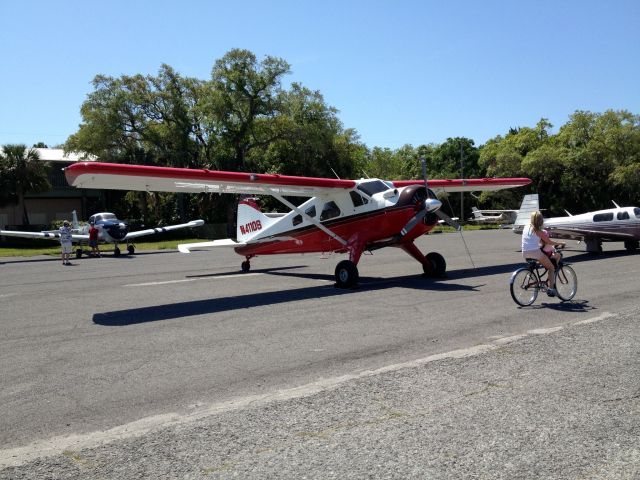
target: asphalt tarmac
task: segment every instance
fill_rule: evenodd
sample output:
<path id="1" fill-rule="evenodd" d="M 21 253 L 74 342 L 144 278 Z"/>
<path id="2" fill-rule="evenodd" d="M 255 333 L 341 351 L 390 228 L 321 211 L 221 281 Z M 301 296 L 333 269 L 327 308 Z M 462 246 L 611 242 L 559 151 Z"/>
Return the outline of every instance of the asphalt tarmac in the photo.
<path id="1" fill-rule="evenodd" d="M 640 339 L 638 296 L 640 254 L 628 254 L 619 243 L 605 244 L 605 253 L 593 257 L 571 242 L 565 256 L 578 274 L 578 294 L 566 303 L 542 295 L 531 308 L 518 308 L 509 295 L 509 274 L 522 264 L 518 236 L 505 229 L 454 234 L 438 234 L 419 239 L 422 252 L 437 251 L 447 259 L 448 277 L 436 280 L 421 277 L 421 266 L 399 249 L 386 248 L 360 260 L 360 288 L 344 291 L 333 287 L 333 271 L 341 255 L 272 256 L 253 259 L 251 273 L 239 273 L 241 258 L 228 249 L 184 254 L 171 251 L 77 260 L 70 267 L 48 257 L 0 259 L 0 478 L 640 478 Z"/>

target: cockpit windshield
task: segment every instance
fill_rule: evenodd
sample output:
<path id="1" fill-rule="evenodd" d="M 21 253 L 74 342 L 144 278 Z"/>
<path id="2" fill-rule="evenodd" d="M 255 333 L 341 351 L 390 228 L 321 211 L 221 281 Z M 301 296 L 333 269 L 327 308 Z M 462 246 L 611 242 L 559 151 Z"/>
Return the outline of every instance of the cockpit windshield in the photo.
<path id="1" fill-rule="evenodd" d="M 388 190 L 393 187 L 384 182 L 380 180 L 371 180 L 360 183 L 356 188 L 361 191 L 370 197 L 377 193 L 380 193 Z"/>
<path id="2" fill-rule="evenodd" d="M 96 221 L 113 220 L 117 220 L 117 218 L 115 214 L 111 213 L 103 213 L 101 214 L 96 214 L 93 219 Z"/>

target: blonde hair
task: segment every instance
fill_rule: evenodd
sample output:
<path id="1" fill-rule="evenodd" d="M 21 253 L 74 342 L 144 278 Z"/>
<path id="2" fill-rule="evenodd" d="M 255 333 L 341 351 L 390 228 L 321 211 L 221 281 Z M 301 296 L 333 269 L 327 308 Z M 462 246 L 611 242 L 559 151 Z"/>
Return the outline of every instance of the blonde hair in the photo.
<path id="1" fill-rule="evenodd" d="M 531 213 L 530 219 L 530 223 L 535 231 L 540 231 L 543 225 L 544 221 L 543 217 L 540 211 L 535 211 Z"/>

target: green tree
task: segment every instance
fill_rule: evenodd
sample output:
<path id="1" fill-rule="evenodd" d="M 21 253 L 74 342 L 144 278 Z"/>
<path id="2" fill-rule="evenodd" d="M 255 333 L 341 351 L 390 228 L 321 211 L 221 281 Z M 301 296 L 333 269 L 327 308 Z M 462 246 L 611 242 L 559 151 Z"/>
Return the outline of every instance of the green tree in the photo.
<path id="1" fill-rule="evenodd" d="M 227 160 L 226 164 L 219 167 L 234 170 L 247 170 L 247 155 L 253 148 L 266 147 L 272 142 L 283 137 L 277 121 L 281 111 L 282 93 L 281 81 L 283 76 L 289 72 L 290 68 L 288 63 L 281 59 L 269 56 L 259 62 L 254 54 L 247 50 L 233 49 L 216 61 L 212 70 L 211 81 L 207 83 L 208 92 L 203 106 L 212 118 L 212 122 L 218 127 L 218 136 L 223 146 L 231 155 L 221 159 Z"/>
<path id="2" fill-rule="evenodd" d="M 40 162 L 38 152 L 33 149 L 28 149 L 24 144 L 4 145 L 2 155 L 0 155 L 0 186 L 3 192 L 0 197 L 0 202 L 5 205 L 10 204 L 19 205 L 22 210 L 22 222 L 25 226 L 30 224 L 25 198 L 25 194 L 42 192 L 52 189 L 48 179 L 49 166 L 48 162 Z"/>

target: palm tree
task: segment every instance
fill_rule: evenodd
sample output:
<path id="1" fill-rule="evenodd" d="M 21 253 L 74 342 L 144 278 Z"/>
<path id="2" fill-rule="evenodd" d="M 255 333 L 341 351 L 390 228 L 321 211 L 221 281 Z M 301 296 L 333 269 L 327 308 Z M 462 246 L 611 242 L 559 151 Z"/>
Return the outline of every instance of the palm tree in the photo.
<path id="1" fill-rule="evenodd" d="M 51 185 L 48 180 L 49 164 L 45 162 L 40 162 L 37 150 L 29 149 L 22 144 L 5 145 L 0 156 L 0 172 L 2 179 L 2 186 L 4 191 L 0 200 L 6 204 L 16 204 L 22 206 L 23 217 L 22 221 L 24 225 L 30 225 L 24 196 L 28 193 L 40 193 L 51 189 Z"/>

